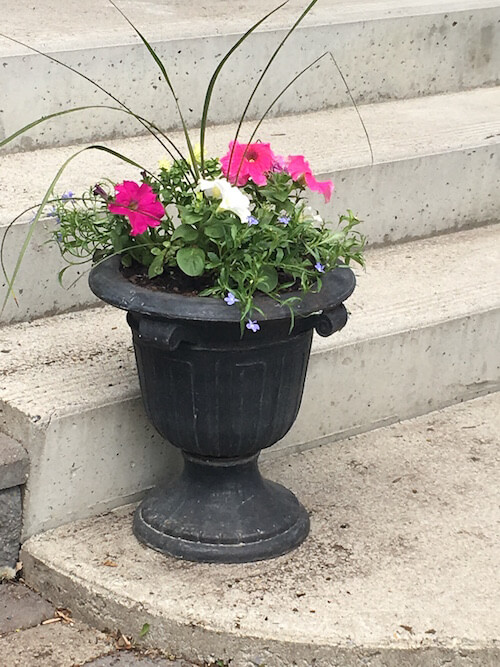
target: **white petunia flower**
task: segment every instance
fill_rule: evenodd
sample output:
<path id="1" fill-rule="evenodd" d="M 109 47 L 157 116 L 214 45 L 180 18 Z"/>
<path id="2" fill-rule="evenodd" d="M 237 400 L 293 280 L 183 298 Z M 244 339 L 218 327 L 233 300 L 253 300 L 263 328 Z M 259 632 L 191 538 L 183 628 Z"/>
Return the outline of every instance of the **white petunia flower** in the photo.
<path id="1" fill-rule="evenodd" d="M 246 223 L 250 215 L 250 199 L 240 190 L 236 187 L 230 185 L 226 179 L 221 178 L 212 180 L 200 179 L 198 186 L 200 190 L 204 192 L 208 196 L 214 197 L 221 200 L 219 207 L 220 209 L 230 211 L 234 213 L 239 217 L 241 221 Z"/>
<path id="2" fill-rule="evenodd" d="M 305 206 L 302 212 L 302 216 L 303 220 L 311 221 L 317 223 L 322 223 L 323 221 L 321 217 L 317 211 L 310 206 Z"/>
<path id="3" fill-rule="evenodd" d="M 200 179 L 198 185 L 198 189 L 204 192 L 207 196 L 216 198 L 220 199 L 223 197 L 223 193 L 227 187 L 231 187 L 227 180 L 223 178 L 211 180 Z"/>

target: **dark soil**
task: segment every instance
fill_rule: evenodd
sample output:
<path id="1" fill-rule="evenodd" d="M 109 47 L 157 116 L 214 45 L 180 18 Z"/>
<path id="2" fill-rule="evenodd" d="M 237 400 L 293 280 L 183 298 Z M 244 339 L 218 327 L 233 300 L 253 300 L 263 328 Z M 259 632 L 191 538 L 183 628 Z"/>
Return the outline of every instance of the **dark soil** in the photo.
<path id="1" fill-rule="evenodd" d="M 148 277 L 148 268 L 135 262 L 131 267 L 121 267 L 121 271 L 130 282 L 136 285 L 157 291 L 180 294 L 186 296 L 198 296 L 200 292 L 214 285 L 214 281 L 213 277 L 210 273 L 202 276 L 192 277 L 186 275 L 177 267 L 166 267 L 162 275 L 151 278 Z M 278 275 L 278 284 L 281 285 L 291 282 L 292 278 L 281 271 Z M 300 290 L 300 281 L 296 280 L 292 286 L 280 291 L 282 293 L 287 293 L 293 291 Z"/>
<path id="2" fill-rule="evenodd" d="M 148 278 L 148 268 L 134 263 L 131 267 L 122 267 L 121 269 L 126 278 L 133 284 L 157 291 L 181 294 L 187 296 L 196 296 L 205 289 L 214 284 L 210 274 L 201 276 L 193 277 L 188 276 L 181 271 L 176 267 L 166 267 L 162 275 L 152 278 Z"/>

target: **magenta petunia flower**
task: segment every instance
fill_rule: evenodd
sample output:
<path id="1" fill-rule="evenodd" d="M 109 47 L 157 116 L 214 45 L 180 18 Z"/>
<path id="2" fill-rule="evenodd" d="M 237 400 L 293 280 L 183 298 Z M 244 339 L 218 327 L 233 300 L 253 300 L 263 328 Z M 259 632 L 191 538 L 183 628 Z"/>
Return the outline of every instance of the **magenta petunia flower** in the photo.
<path id="1" fill-rule="evenodd" d="M 157 198 L 150 185 L 146 184 L 140 185 L 131 181 L 126 181 L 115 186 L 115 196 L 114 201 L 108 203 L 108 210 L 112 213 L 128 216 L 132 230 L 130 234 L 134 236 L 144 233 L 150 227 L 157 227 L 165 213 L 164 207 Z"/>
<path id="2" fill-rule="evenodd" d="M 295 182 L 303 179 L 308 188 L 323 194 L 326 202 L 330 200 L 334 187 L 333 181 L 317 181 L 313 174 L 309 164 L 305 159 L 304 156 L 296 155 L 298 156 L 289 156 L 286 165 L 286 170 Z"/>
<path id="3" fill-rule="evenodd" d="M 230 142 L 228 153 L 221 158 L 222 172 L 231 184 L 239 186 L 245 185 L 250 178 L 257 185 L 261 186 L 266 185 L 267 181 L 266 173 L 273 171 L 276 159 L 268 143 L 241 144 L 237 142 Z"/>

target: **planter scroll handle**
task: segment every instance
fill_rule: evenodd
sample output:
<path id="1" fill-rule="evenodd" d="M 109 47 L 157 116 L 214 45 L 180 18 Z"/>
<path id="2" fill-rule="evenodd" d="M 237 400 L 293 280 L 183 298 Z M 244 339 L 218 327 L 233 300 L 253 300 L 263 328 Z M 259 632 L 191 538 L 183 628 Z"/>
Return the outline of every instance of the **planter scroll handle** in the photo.
<path id="1" fill-rule="evenodd" d="M 198 337 L 192 329 L 181 324 L 173 322 L 160 321 L 150 317 L 138 317 L 133 315 L 130 311 L 127 315 L 127 320 L 132 329 L 140 339 L 167 349 L 169 351 L 173 351 L 177 349 L 181 343 L 185 342 L 192 343 L 198 342 Z"/>
<path id="2" fill-rule="evenodd" d="M 316 316 L 315 329 L 318 334 L 323 337 L 327 337 L 343 328 L 347 322 L 348 317 L 348 313 L 344 305 L 340 304 L 332 310 L 324 311 L 320 315 Z"/>

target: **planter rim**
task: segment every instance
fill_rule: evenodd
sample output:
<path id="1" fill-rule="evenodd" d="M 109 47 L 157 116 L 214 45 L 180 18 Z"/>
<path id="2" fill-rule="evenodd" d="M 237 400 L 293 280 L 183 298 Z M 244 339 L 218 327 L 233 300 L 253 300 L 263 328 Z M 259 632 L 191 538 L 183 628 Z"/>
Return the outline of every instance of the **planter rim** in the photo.
<path id="1" fill-rule="evenodd" d="M 102 300 L 116 307 L 136 313 L 180 320 L 240 322 L 240 312 L 237 307 L 230 307 L 219 298 L 190 296 L 149 289 L 130 282 L 120 270 L 120 257 L 114 256 L 105 260 L 91 269 L 89 276 L 89 286 L 93 293 Z M 304 294 L 300 291 L 288 292 L 286 298 L 297 297 L 301 300 L 292 305 L 295 314 L 302 317 L 332 309 L 339 305 L 351 295 L 356 285 L 355 276 L 351 268 L 342 266 L 323 275 L 321 291 Z M 278 303 L 271 298 L 263 295 L 255 298 L 254 303 L 262 312 L 266 321 L 290 320 L 290 309 Z M 263 317 L 257 310 L 254 316 Z"/>

